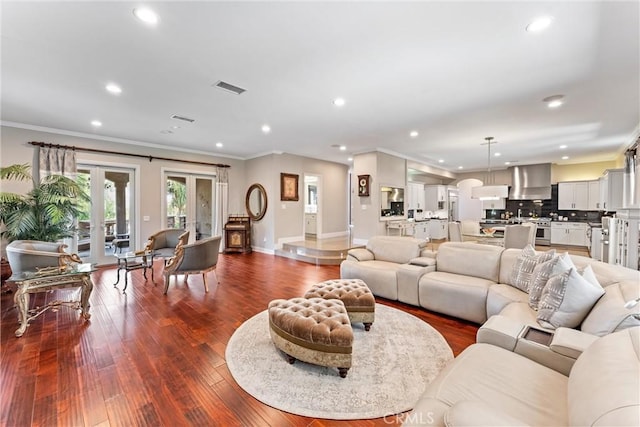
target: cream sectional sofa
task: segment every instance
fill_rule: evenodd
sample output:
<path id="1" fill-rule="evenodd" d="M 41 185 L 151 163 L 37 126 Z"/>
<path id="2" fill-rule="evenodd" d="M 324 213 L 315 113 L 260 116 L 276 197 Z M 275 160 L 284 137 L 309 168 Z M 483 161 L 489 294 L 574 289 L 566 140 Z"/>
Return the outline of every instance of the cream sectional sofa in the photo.
<path id="1" fill-rule="evenodd" d="M 352 252 L 340 267 L 344 278 L 358 278 L 375 283 L 372 292 L 376 295 L 423 307 L 429 310 L 483 324 L 478 331 L 476 343 L 465 350 L 429 385 L 411 413 L 403 415 L 407 426 L 477 426 L 640 425 L 640 305 L 625 309 L 625 303 L 640 297 L 640 272 L 599 262 L 586 257 L 569 255 L 577 270 L 589 266 L 602 289 L 602 294 L 576 328 L 560 327 L 551 332 L 538 324 L 536 311 L 529 306 L 529 294 L 515 287 L 513 270 L 524 251 L 466 242 L 448 242 L 440 245 L 436 253 L 422 247 L 417 257 L 404 256 L 388 271 L 381 273 L 392 261 L 373 266 L 378 251 L 391 250 L 404 244 L 398 241 L 392 246 L 375 237 L 373 246 Z"/>
<path id="2" fill-rule="evenodd" d="M 498 314 L 525 325 L 538 325 L 536 311 L 528 306 L 529 295 L 513 286 L 511 275 L 514 265 L 522 250 L 505 248 L 468 242 L 447 242 L 440 245 L 437 252 L 427 250 L 424 243 L 412 237 L 371 237 L 366 249 L 350 250 L 347 259 L 341 263 L 341 278 L 359 278 L 369 285 L 374 295 L 415 305 L 437 312 L 482 324 L 490 317 Z M 582 322 L 581 329 L 589 334 L 600 336 L 619 330 L 640 325 L 640 321 L 631 314 L 640 314 L 640 304 L 632 311 L 623 307 L 625 302 L 640 297 L 640 272 L 623 267 L 607 264 L 583 256 L 569 255 L 577 269 L 590 265 L 598 281 L 605 291 Z"/>

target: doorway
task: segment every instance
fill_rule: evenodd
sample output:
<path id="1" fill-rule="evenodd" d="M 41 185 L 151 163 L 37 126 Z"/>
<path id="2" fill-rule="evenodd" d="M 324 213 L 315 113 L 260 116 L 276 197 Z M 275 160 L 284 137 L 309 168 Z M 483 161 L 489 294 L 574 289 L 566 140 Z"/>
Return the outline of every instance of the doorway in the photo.
<path id="1" fill-rule="evenodd" d="M 321 235 L 322 224 L 321 219 L 320 201 L 322 200 L 321 195 L 321 176 L 319 175 L 305 173 L 304 176 L 304 223 L 303 230 L 305 238 L 316 239 Z"/>
<path id="2" fill-rule="evenodd" d="M 131 223 L 131 218 L 135 218 L 135 187 L 134 183 L 135 169 L 116 167 L 105 165 L 93 165 L 79 163 L 77 170 L 77 181 L 90 197 L 90 203 L 81 203 L 82 212 L 78 219 L 78 230 L 71 247 L 85 262 L 100 264 L 110 264 L 115 262 L 113 255 L 115 251 L 121 252 L 134 250 L 136 239 L 134 224 Z"/>
<path id="3" fill-rule="evenodd" d="M 180 228 L 190 232 L 189 241 L 199 240 L 212 237 L 215 224 L 214 212 L 215 190 L 215 175 L 181 173 L 166 171 L 165 175 L 164 184 L 165 203 L 163 208 L 164 227 L 169 228 Z"/>

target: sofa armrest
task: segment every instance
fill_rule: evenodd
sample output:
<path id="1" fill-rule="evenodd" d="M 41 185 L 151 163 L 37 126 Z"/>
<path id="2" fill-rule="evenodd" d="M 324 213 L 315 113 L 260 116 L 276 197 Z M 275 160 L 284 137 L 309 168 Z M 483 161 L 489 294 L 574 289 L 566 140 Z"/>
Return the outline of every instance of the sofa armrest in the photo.
<path id="1" fill-rule="evenodd" d="M 460 426 L 526 426 L 526 423 L 480 401 L 460 401 L 456 403 L 446 412 L 444 417 L 445 425 L 449 427 Z"/>
<path id="2" fill-rule="evenodd" d="M 556 329 L 550 344 L 550 349 L 555 352 L 571 358 L 577 359 L 582 353 L 588 347 L 600 337 L 593 335 L 574 329 L 561 327 Z"/>
<path id="3" fill-rule="evenodd" d="M 363 248 L 356 248 L 354 249 L 350 249 L 348 252 L 348 256 L 352 257 L 353 260 L 358 261 L 367 261 L 374 260 L 375 258 L 373 253 L 367 249 Z"/>
<path id="4" fill-rule="evenodd" d="M 436 259 L 428 257 L 420 257 L 414 258 L 409 261 L 409 264 L 424 267 L 431 267 L 431 266 L 435 267 L 436 263 Z"/>

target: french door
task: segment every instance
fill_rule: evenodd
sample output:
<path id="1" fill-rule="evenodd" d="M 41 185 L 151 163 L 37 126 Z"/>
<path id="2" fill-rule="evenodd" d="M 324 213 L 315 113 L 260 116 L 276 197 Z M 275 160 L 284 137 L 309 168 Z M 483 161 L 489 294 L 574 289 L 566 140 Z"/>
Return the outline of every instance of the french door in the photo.
<path id="1" fill-rule="evenodd" d="M 122 252 L 135 249 L 136 238 L 134 225 L 130 219 L 135 217 L 134 209 L 135 191 L 134 179 L 136 170 L 126 168 L 97 165 L 84 164 L 78 163 L 77 179 L 90 197 L 91 201 L 83 207 L 83 212 L 78 219 L 78 232 L 73 243 L 74 249 L 85 262 L 101 264 L 110 264 L 115 262 L 113 255 L 115 251 Z"/>
<path id="2" fill-rule="evenodd" d="M 167 171 L 165 173 L 164 186 L 165 201 L 164 210 L 165 227 L 170 228 L 180 228 L 190 231 L 189 241 L 199 240 L 213 236 L 215 224 L 214 212 L 215 198 L 215 189 L 216 175 L 195 174 Z"/>

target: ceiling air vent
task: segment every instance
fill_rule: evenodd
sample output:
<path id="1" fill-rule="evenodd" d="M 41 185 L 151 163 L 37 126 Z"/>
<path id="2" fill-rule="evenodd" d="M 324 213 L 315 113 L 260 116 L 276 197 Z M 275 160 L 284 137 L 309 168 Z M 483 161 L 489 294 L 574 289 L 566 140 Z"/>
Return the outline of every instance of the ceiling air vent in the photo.
<path id="1" fill-rule="evenodd" d="M 191 123 L 192 123 L 196 120 L 193 119 L 178 115 L 175 114 L 171 116 L 171 118 L 184 121 Z"/>
<path id="2" fill-rule="evenodd" d="M 237 94 L 238 96 L 247 90 L 228 83 L 223 81 L 219 81 L 214 84 L 215 87 Z"/>

